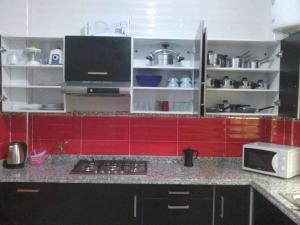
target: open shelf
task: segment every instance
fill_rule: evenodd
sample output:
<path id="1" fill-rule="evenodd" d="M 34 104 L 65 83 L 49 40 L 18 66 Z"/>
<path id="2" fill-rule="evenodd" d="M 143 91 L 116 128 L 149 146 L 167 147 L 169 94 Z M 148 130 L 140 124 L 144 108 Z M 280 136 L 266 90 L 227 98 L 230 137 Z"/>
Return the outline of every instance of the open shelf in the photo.
<path id="1" fill-rule="evenodd" d="M 198 113 L 199 112 L 194 112 L 182 111 L 184 112 L 180 111 L 146 111 L 148 110 L 143 111 L 137 110 L 133 110 L 132 113 L 148 114 L 177 114 L 184 115 L 182 114 L 193 115 L 197 115 Z"/>
<path id="2" fill-rule="evenodd" d="M 134 90 L 166 90 L 181 91 L 197 91 L 200 89 L 196 88 L 183 88 L 177 87 L 179 88 L 162 87 L 133 87 Z"/>
<path id="3" fill-rule="evenodd" d="M 235 89 L 231 88 L 233 89 L 223 88 L 206 88 L 207 91 L 211 91 L 226 92 L 254 92 L 273 93 L 273 92 L 275 93 L 279 91 L 280 90 L 264 89 Z"/>
<path id="4" fill-rule="evenodd" d="M 142 69 L 159 70 L 192 70 L 199 69 L 199 68 L 191 66 L 154 66 L 149 65 L 145 66 L 134 66 L 134 69 Z"/>
<path id="5" fill-rule="evenodd" d="M 61 86 L 56 86 L 52 85 L 54 86 L 46 85 L 48 86 L 44 85 L 46 86 L 40 85 L 4 85 L 1 87 L 6 88 L 22 88 L 37 89 L 61 89 Z"/>
<path id="6" fill-rule="evenodd" d="M 222 113 L 206 113 L 206 115 L 211 116 L 277 116 L 277 114 L 275 113 L 233 113 L 227 112 L 229 113 L 224 113 L 220 112 Z"/>
<path id="7" fill-rule="evenodd" d="M 10 68 L 15 69 L 13 68 L 28 69 L 47 69 L 60 68 L 64 68 L 64 65 L 46 65 L 48 64 L 42 65 L 8 65 L 6 64 L 1 66 L 4 68 Z"/>
<path id="8" fill-rule="evenodd" d="M 228 68 L 212 67 L 207 67 L 207 71 L 225 72 L 243 72 L 260 73 L 275 73 L 279 72 L 279 70 L 273 69 L 259 68 L 255 69 L 249 68 Z"/>

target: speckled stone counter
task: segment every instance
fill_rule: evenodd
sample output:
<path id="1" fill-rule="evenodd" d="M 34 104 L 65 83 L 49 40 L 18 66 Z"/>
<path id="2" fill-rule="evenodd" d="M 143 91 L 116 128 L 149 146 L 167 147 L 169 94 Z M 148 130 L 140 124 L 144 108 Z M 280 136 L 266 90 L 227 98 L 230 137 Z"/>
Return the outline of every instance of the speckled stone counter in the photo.
<path id="1" fill-rule="evenodd" d="M 300 225 L 300 212 L 280 194 L 295 192 L 300 192 L 300 176 L 288 180 L 257 174 L 241 170 L 241 160 L 232 158 L 201 158 L 196 160 L 192 168 L 184 168 L 182 159 L 165 157 L 132 157 L 128 159 L 137 160 L 148 160 L 148 171 L 147 175 L 79 175 L 69 174 L 77 161 L 84 158 L 91 158 L 88 156 L 67 156 L 61 157 L 49 158 L 45 164 L 40 166 L 35 166 L 27 165 L 24 169 L 10 170 L 0 167 L 0 182 L 37 182 L 60 183 L 95 183 L 138 184 L 187 184 L 210 185 L 250 185 L 262 194 L 294 221 Z M 107 155 L 106 157 L 95 157 L 95 159 L 113 159 Z M 117 159 L 119 158 L 124 159 L 124 157 L 114 157 Z"/>

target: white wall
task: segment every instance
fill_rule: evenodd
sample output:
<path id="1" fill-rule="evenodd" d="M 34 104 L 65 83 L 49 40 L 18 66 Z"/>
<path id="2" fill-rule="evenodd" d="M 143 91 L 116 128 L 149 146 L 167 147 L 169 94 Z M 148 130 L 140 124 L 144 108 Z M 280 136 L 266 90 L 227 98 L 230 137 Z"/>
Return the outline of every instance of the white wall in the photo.
<path id="1" fill-rule="evenodd" d="M 133 22 L 132 27 L 135 35 L 150 35 L 189 36 L 194 34 L 196 25 L 200 19 L 204 19 L 209 32 L 209 39 L 232 39 L 269 40 L 274 38 L 271 29 L 271 0 L 0 0 L 0 33 L 6 35 L 58 36 L 62 36 L 66 34 L 79 34 L 80 30 L 88 19 L 107 19 L 116 17 L 125 18 L 131 17 Z"/>

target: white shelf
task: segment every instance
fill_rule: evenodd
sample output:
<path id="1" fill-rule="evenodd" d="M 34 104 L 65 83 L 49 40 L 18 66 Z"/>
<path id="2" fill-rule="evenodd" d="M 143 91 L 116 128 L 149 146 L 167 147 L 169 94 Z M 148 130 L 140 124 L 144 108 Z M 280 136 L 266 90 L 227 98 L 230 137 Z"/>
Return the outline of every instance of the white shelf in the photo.
<path id="1" fill-rule="evenodd" d="M 243 72 L 260 73 L 275 73 L 279 72 L 279 70 L 271 69 L 259 68 L 255 69 L 249 68 L 221 68 L 211 67 L 207 67 L 207 71 L 225 72 Z"/>
<path id="2" fill-rule="evenodd" d="M 135 66 L 132 68 L 137 69 L 145 69 L 162 70 L 193 70 L 198 69 L 200 68 L 189 66 L 190 67 L 184 66 L 153 66 L 149 65 L 147 66 Z"/>
<path id="3" fill-rule="evenodd" d="M 63 41 L 64 39 L 64 37 L 50 37 L 34 36 L 2 36 L 3 39 L 18 40 L 27 40 L 44 41 Z"/>
<path id="4" fill-rule="evenodd" d="M 61 89 L 61 86 L 53 86 L 55 85 L 51 86 L 47 85 L 48 86 L 38 85 L 4 85 L 1 87 L 6 88 L 21 88 L 36 89 Z"/>
<path id="5" fill-rule="evenodd" d="M 206 113 L 206 115 L 215 116 L 277 116 L 277 114 L 275 113 L 233 113 L 227 112 L 229 113 L 224 113 L 220 112 L 222 113 Z"/>
<path id="6" fill-rule="evenodd" d="M 64 113 L 67 111 L 65 110 L 29 110 L 25 109 L 27 110 L 23 109 L 25 110 L 16 109 L 13 109 L 9 110 L 5 110 L 5 112 L 24 112 L 39 113 Z"/>
<path id="7" fill-rule="evenodd" d="M 179 88 L 181 87 L 177 88 L 163 87 L 133 87 L 133 90 L 165 90 L 180 91 L 197 91 L 200 89 L 196 88 Z"/>
<path id="8" fill-rule="evenodd" d="M 206 88 L 207 91 L 211 91 L 224 92 L 255 92 L 272 93 L 278 93 L 279 91 L 279 90 L 263 89 L 235 89 L 231 88 L 233 89 L 221 88 Z"/>
<path id="9" fill-rule="evenodd" d="M 14 69 L 12 68 L 28 69 L 49 69 L 60 68 L 64 68 L 64 65 L 2 65 L 3 68 L 9 68 Z"/>
<path id="10" fill-rule="evenodd" d="M 244 40 L 238 39 L 233 40 L 227 39 L 210 39 L 206 42 L 210 45 L 238 45 L 247 46 L 251 45 L 258 46 L 264 46 L 262 47 L 278 45 L 280 42 L 281 41 L 271 40 L 252 40 L 242 39 Z"/>
<path id="11" fill-rule="evenodd" d="M 193 112 L 183 111 L 185 112 L 179 111 L 181 112 L 177 111 L 141 111 L 133 110 L 132 113 L 150 114 L 176 114 L 185 115 L 183 114 L 190 115 L 196 115 L 198 114 L 197 112 Z"/>

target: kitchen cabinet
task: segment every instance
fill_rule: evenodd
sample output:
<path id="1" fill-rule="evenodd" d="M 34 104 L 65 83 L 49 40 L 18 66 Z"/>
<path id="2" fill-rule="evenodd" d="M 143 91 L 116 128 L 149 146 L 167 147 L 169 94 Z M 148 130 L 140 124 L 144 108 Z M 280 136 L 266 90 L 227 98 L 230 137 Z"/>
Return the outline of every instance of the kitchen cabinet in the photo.
<path id="1" fill-rule="evenodd" d="M 211 225 L 213 217 L 213 190 L 212 186 L 198 186 L 164 185 L 150 185 L 144 187 L 143 191 L 142 210 L 142 225 L 180 225 L 184 224 L 193 225 Z"/>
<path id="2" fill-rule="evenodd" d="M 129 82 L 131 74 L 131 37 L 107 37 L 65 36 L 65 50 L 66 54 L 65 67 L 65 75 L 66 81 L 76 82 L 109 81 L 119 81 L 117 82 L 125 81 Z"/>
<path id="3" fill-rule="evenodd" d="M 250 197 L 250 186 L 233 186 L 215 186 L 215 225 L 249 225 Z"/>
<path id="4" fill-rule="evenodd" d="M 254 190 L 254 194 L 253 219 L 253 225 L 296 225 L 296 224 L 275 206 L 270 202 L 262 195 L 258 192 Z"/>
<path id="5" fill-rule="evenodd" d="M 1 36 L 1 88 L 2 112 L 43 112 L 48 113 L 52 112 L 57 113 L 61 113 L 66 112 L 65 108 L 65 95 L 61 93 L 61 85 L 64 80 L 64 75 L 63 73 L 64 65 L 61 64 L 55 65 L 48 64 L 49 55 L 51 50 L 54 49 L 59 48 L 63 50 L 64 46 L 64 38 L 48 37 L 27 37 L 5 36 Z M 40 57 L 40 63 L 30 64 L 26 56 L 25 49 L 33 46 L 41 50 Z M 13 61 L 9 60 L 13 57 Z M 37 62 L 38 58 L 34 61 Z"/>
<path id="6" fill-rule="evenodd" d="M 28 183 L 24 184 L 18 183 L 0 183 L 0 224 L 6 225 L 33 225 L 44 224 L 48 225 L 67 224 L 83 224 L 87 225 L 102 224 L 104 225 L 109 224 L 115 225 L 128 224 L 130 225 L 139 224 L 140 216 L 140 198 L 139 191 L 134 186 L 126 185 L 71 184 L 48 184 Z"/>
<path id="7" fill-rule="evenodd" d="M 194 37 L 183 39 L 168 37 L 134 37 L 133 41 L 132 58 L 133 56 L 131 84 L 132 89 L 131 98 L 131 113 L 138 113 L 165 114 L 200 114 L 200 104 L 201 82 L 202 67 L 203 35 L 204 29 L 203 24 L 201 21 Z M 179 64 L 153 65 L 146 57 L 152 52 L 156 50 L 165 48 L 167 45 L 168 50 L 174 51 L 184 58 Z M 161 76 L 161 80 L 157 86 L 148 85 L 141 85 L 135 78 L 140 75 L 149 76 Z M 180 87 L 180 79 L 185 77 L 191 80 L 191 87 Z M 168 85 L 171 78 L 179 80 L 171 86 Z M 163 101 L 168 104 L 168 107 L 164 109 L 159 105 Z"/>
<path id="8" fill-rule="evenodd" d="M 204 88 L 204 96 L 202 102 L 204 111 L 203 116 L 278 116 L 279 104 L 280 70 L 280 54 L 281 48 L 280 41 L 258 41 L 236 40 L 208 40 L 206 47 L 208 51 L 212 51 L 221 55 L 235 57 L 243 54 L 249 52 L 249 59 L 253 58 L 262 59 L 269 56 L 269 60 L 258 68 L 221 67 L 220 65 L 206 65 L 203 82 Z M 274 106 L 274 108 L 264 110 L 253 113 L 246 113 L 236 112 L 228 110 L 217 112 L 217 105 L 222 104 L 224 100 L 228 100 L 229 104 L 249 105 L 254 108 L 259 109 L 269 106 Z M 248 84 L 245 88 L 233 88 L 233 83 L 241 82 L 243 78 L 247 78 Z M 259 79 L 263 81 L 265 88 L 251 88 L 251 82 L 258 84 Z M 231 81 L 231 85 L 228 87 L 222 87 L 221 83 L 226 75 Z M 211 80 L 215 80 L 215 82 L 211 82 Z M 220 83 L 218 85 L 214 83 Z"/>
<path id="9" fill-rule="evenodd" d="M 293 34 L 281 41 L 282 51 L 281 65 L 280 76 L 280 105 L 279 114 L 282 116 L 286 116 L 294 118 L 300 118 L 300 77 L 299 79 L 300 73 L 300 32 L 296 32 L 298 33 Z"/>

